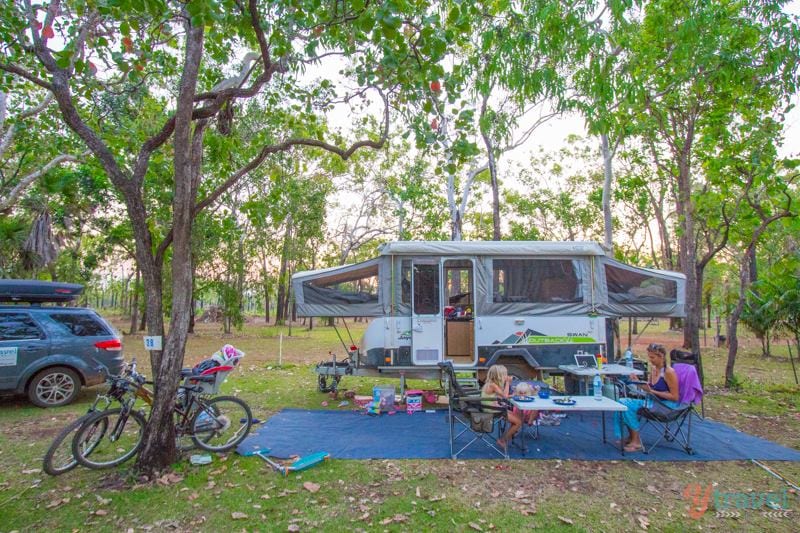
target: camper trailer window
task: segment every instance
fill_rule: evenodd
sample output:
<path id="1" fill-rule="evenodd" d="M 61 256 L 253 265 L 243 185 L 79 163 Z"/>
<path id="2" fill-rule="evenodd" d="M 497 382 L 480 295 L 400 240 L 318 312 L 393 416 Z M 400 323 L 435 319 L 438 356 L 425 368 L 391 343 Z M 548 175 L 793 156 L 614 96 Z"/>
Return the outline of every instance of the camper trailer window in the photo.
<path id="1" fill-rule="evenodd" d="M 444 263 L 445 281 L 445 305 L 456 307 L 472 306 L 474 304 L 472 295 L 473 291 L 472 286 L 472 262 L 469 260 L 449 260 Z"/>
<path id="2" fill-rule="evenodd" d="M 574 302 L 583 300 L 578 268 L 573 260 L 539 259 L 493 259 L 493 279 L 494 283 L 493 302 L 548 303 Z"/>
<path id="3" fill-rule="evenodd" d="M 609 298 L 610 301 L 621 303 L 665 303 L 677 301 L 677 283 L 672 280 L 660 278 L 632 270 L 624 269 L 605 264 L 605 272 Z"/>
<path id="4" fill-rule="evenodd" d="M 374 264 L 366 267 L 350 271 L 333 273 L 328 276 L 324 276 L 303 283 L 304 296 L 306 303 L 315 304 L 360 304 L 378 301 L 378 265 Z"/>
<path id="5" fill-rule="evenodd" d="M 438 314 L 440 310 L 439 297 L 440 290 L 439 283 L 439 264 L 414 264 L 414 282 L 413 286 L 414 302 L 414 313 L 420 315 L 434 315 Z"/>
<path id="6" fill-rule="evenodd" d="M 403 260 L 401 266 L 401 303 L 411 305 L 411 260 Z"/>

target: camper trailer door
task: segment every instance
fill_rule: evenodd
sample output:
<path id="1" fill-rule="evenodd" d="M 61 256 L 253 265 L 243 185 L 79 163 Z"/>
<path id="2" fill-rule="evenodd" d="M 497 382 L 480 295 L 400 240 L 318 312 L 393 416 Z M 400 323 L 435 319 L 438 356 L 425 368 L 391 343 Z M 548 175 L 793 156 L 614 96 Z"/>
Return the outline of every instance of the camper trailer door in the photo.
<path id="1" fill-rule="evenodd" d="M 414 364 L 428 365 L 435 364 L 441 359 L 443 337 L 441 297 L 441 268 L 438 260 L 414 260 L 413 265 L 412 288 L 412 351 Z"/>

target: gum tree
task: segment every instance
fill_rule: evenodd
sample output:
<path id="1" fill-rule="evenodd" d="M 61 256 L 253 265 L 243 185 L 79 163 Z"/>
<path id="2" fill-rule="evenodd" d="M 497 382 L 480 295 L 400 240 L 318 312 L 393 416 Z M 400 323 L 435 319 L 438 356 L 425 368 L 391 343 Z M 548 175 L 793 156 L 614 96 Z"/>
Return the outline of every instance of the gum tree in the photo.
<path id="1" fill-rule="evenodd" d="M 632 55 L 625 70 L 628 89 L 619 113 L 632 117 L 632 130 L 650 150 L 660 172 L 667 176 L 676 195 L 679 265 L 686 276 L 686 320 L 684 330 L 684 347 L 699 350 L 699 330 L 702 323 L 701 303 L 703 272 L 709 262 L 726 244 L 726 231 L 722 225 L 706 233 L 698 224 L 698 203 L 706 190 L 706 177 L 701 166 L 702 157 L 714 158 L 719 151 L 727 128 L 755 113 L 772 114 L 779 110 L 774 107 L 795 91 L 800 35 L 795 20 L 781 12 L 782 2 L 686 2 L 675 0 L 657 0 L 645 4 L 642 19 L 620 40 Z M 734 198 L 719 196 L 718 207 Z"/>
<path id="2" fill-rule="evenodd" d="M 262 3 L 255 0 L 149 0 L 113 0 L 109 2 L 14 0 L 0 14 L 0 70 L 5 74 L 0 90 L 6 91 L 11 78 L 21 78 L 54 96 L 62 123 L 80 139 L 120 194 L 135 237 L 137 262 L 144 286 L 148 335 L 164 333 L 162 299 L 165 257 L 169 248 L 171 301 L 169 328 L 161 352 L 151 352 L 156 396 L 137 467 L 149 473 L 168 466 L 175 458 L 171 408 L 184 355 L 192 293 L 191 238 L 194 217 L 270 157 L 301 147 L 349 158 L 357 149 L 381 147 L 389 134 L 390 105 L 413 98 L 441 70 L 435 62 L 448 48 L 437 12 L 448 5 L 409 0 L 382 3 L 363 0 L 345 3 L 316 0 L 283 0 Z M 355 95 L 371 99 L 379 117 L 377 131 L 362 127 L 358 117 L 341 133 L 327 133 L 320 127 L 333 103 Z M 237 125 L 237 109 L 251 99 L 265 105 L 261 128 L 246 145 L 232 142 Z M 161 229 L 153 218 L 148 197 L 159 193 L 169 197 L 170 209 Z M 140 105 L 132 106 L 121 127 L 108 127 L 109 99 L 120 105 L 136 100 Z M 203 160 L 223 153 L 228 167 L 215 165 L 215 175 L 209 175 Z M 153 180 L 152 165 L 165 165 L 169 172 Z M 341 71 L 342 84 L 324 78 L 324 73 Z M 467 9 L 452 21 L 463 26 L 470 13 Z M 362 138 L 348 141 L 349 131 L 358 129 Z"/>

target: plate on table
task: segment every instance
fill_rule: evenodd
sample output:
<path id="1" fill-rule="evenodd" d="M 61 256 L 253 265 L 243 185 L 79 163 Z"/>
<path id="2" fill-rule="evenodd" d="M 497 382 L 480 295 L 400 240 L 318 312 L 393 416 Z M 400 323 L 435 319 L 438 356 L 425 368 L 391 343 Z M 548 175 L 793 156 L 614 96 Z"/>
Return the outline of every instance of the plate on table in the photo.
<path id="1" fill-rule="evenodd" d="M 513 398 L 512 399 L 519 402 L 530 402 L 534 401 L 535 398 L 533 396 L 521 395 L 516 395 L 511 397 Z"/>
<path id="2" fill-rule="evenodd" d="M 566 406 L 571 406 L 576 404 L 576 401 L 569 397 L 561 397 L 559 398 L 553 398 L 553 403 L 557 405 Z"/>

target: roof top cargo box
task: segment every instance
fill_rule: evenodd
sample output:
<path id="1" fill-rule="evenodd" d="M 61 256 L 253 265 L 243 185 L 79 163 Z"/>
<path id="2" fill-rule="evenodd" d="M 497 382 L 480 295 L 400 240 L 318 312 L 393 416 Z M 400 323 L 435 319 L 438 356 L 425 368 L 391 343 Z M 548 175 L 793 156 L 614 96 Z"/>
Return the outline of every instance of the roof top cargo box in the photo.
<path id="1" fill-rule="evenodd" d="M 0 302 L 25 302 L 29 303 L 66 302 L 76 299 L 83 291 L 83 285 L 77 284 L 31 280 L 16 280 L 0 279 Z"/>

